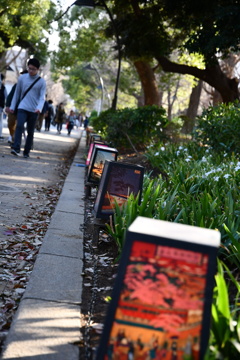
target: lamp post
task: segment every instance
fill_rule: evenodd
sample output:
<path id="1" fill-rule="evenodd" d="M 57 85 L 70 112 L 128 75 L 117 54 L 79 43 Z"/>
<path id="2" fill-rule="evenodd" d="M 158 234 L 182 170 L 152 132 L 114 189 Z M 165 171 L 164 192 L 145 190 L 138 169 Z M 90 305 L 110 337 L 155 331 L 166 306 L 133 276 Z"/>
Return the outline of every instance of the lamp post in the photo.
<path id="1" fill-rule="evenodd" d="M 100 106 L 99 113 L 101 113 L 103 105 L 104 91 L 104 85 L 103 80 L 99 73 L 97 69 L 94 65 L 90 64 L 89 64 L 84 67 L 85 70 L 91 70 L 95 71 L 99 79 L 100 84 L 101 88 L 101 101 Z"/>
<path id="2" fill-rule="evenodd" d="M 117 100 L 119 83 L 121 68 L 121 57 L 122 59 L 121 52 L 121 47 L 120 40 L 117 28 L 111 12 L 107 6 L 104 0 L 99 0 L 97 4 L 94 0 L 76 0 L 72 5 L 87 7 L 89 7 L 93 8 L 98 5 L 102 5 L 104 7 L 108 14 L 114 29 L 116 39 L 118 54 L 118 67 L 116 81 L 115 86 L 114 97 L 112 103 L 112 109 L 116 110 L 117 106 Z"/>

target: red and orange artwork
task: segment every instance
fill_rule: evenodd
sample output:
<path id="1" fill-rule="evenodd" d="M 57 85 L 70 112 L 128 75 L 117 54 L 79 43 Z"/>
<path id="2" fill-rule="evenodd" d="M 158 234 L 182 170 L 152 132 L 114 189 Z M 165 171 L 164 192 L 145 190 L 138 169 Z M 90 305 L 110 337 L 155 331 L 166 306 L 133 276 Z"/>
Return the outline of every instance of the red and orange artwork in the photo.
<path id="1" fill-rule="evenodd" d="M 91 180 L 99 180 L 101 177 L 104 166 L 105 161 L 108 160 L 110 161 L 115 159 L 115 155 L 117 155 L 113 152 L 101 150 L 100 149 L 97 153 L 96 158 L 93 165 L 91 175 Z"/>
<path id="2" fill-rule="evenodd" d="M 209 256 L 203 253 L 172 247 L 138 241 L 134 241 L 125 274 L 123 284 L 115 314 L 115 318 L 111 329 L 110 340 L 116 347 L 116 343 L 119 331 L 124 331 L 127 342 L 136 347 L 141 338 L 143 349 L 147 350 L 149 356 L 151 349 L 155 352 L 164 348 L 170 359 L 175 350 L 178 359 L 182 359 L 185 349 L 191 348 L 191 359 L 198 359 L 201 334 L 207 271 Z M 152 341 L 153 337 L 158 342 L 154 351 L 152 347 Z"/>

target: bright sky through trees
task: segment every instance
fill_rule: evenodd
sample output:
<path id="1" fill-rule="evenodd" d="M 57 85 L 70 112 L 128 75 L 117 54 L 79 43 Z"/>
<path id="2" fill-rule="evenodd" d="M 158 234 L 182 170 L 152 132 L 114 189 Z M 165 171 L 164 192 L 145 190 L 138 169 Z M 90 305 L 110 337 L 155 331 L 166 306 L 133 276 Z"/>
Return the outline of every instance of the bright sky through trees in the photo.
<path id="1" fill-rule="evenodd" d="M 57 31 L 54 31 L 52 35 L 49 38 L 50 43 L 49 46 L 50 50 L 55 51 L 53 50 L 57 50 L 58 45 L 59 41 L 59 37 Z M 56 5 L 59 5 L 59 10 L 62 10 L 62 12 L 65 12 L 69 6 L 71 6 L 74 2 L 74 0 L 54 0 L 52 1 L 56 3 Z M 57 30 L 57 24 L 55 21 L 52 25 L 55 30 Z"/>

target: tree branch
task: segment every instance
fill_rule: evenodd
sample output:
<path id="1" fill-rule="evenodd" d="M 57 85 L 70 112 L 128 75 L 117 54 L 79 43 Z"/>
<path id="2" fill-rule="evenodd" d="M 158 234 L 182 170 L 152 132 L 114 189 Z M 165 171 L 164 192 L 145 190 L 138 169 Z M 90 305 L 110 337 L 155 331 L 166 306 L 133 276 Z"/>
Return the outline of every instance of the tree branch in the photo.
<path id="1" fill-rule="evenodd" d="M 137 150 L 131 140 L 129 136 L 126 132 L 122 131 L 122 132 L 127 138 L 127 139 L 129 142 L 131 146 L 136 154 L 139 154 Z"/>
<path id="2" fill-rule="evenodd" d="M 207 76 L 206 71 L 206 69 L 203 70 L 193 66 L 185 65 L 176 63 L 171 61 L 165 57 L 163 56 L 157 56 L 159 57 L 155 57 L 159 63 L 163 70 L 163 71 L 168 72 L 183 74 L 188 74 L 198 78 L 204 81 L 206 81 Z"/>
<path id="3" fill-rule="evenodd" d="M 238 90 L 238 86 L 237 82 L 235 78 L 231 79 L 227 77 L 225 73 L 221 69 L 217 59 L 215 63 L 206 66 L 203 70 L 193 66 L 178 64 L 174 62 L 170 61 L 170 60 L 163 56 L 155 56 L 156 59 L 162 67 L 163 71 L 168 72 L 184 74 L 188 74 L 193 76 L 207 83 L 214 88 L 220 93 L 222 97 L 224 102 L 234 101 L 234 100 L 239 98 Z"/>

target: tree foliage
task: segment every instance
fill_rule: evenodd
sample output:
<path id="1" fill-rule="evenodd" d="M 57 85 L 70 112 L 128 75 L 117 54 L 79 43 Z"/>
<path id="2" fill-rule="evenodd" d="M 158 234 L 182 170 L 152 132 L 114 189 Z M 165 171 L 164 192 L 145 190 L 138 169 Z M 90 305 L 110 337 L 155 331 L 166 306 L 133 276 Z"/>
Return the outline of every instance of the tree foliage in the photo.
<path id="1" fill-rule="evenodd" d="M 227 56 L 234 51 L 239 51 L 240 37 L 240 14 L 239 10 L 240 4 L 240 0 L 214 0 L 210 3 L 205 0 L 201 0 L 197 2 L 190 0 L 150 0 L 146 2 L 145 0 L 115 0 L 112 9 L 116 17 L 116 22 L 121 41 L 121 48 L 124 56 L 129 57 L 145 59 L 155 59 L 164 71 L 191 75 L 207 82 L 221 93 L 223 100 L 227 102 L 238 98 L 238 94 L 236 81 L 228 78 L 222 71 L 218 60 Z M 202 55 L 204 60 L 204 69 L 185 64 L 180 64 L 172 61 L 170 55 L 173 50 L 183 51 L 186 49 L 192 54 L 197 53 Z"/>
<path id="2" fill-rule="evenodd" d="M 223 152 L 230 153 L 234 152 L 238 154 L 240 153 L 240 142 L 239 138 L 240 126 L 239 119 L 240 113 L 240 109 L 239 102 L 234 102 L 236 103 L 222 104 L 214 107 L 210 107 L 204 110 L 202 114 L 197 120 L 197 125 L 195 130 L 194 135 L 195 140 L 201 143 L 205 146 L 210 146 L 215 150 L 219 152 Z"/>
<path id="3" fill-rule="evenodd" d="M 53 52 L 54 67 L 58 69 L 64 74 L 68 69 L 76 64 L 76 62 L 87 61 L 91 60 L 94 56 L 104 56 L 100 49 L 103 42 L 103 35 L 100 30 L 106 20 L 106 19 L 98 20 L 98 13 L 92 11 L 88 9 L 79 10 L 78 7 L 73 7 L 72 11 L 63 18 L 58 21 L 58 27 L 60 39 L 59 44 L 59 49 Z"/>
<path id="4" fill-rule="evenodd" d="M 29 50 L 29 53 L 37 57 L 42 61 L 46 58 L 48 43 L 48 33 L 51 27 L 50 23 L 55 13 L 54 6 L 50 0 L 40 0 L 42 1 L 34 0 L 30 1 L 24 0 L 1 0 L 0 9 L 0 54 L 5 53 L 7 49 L 16 45 L 22 48 Z"/>
<path id="5" fill-rule="evenodd" d="M 138 153 L 138 150 L 144 150 L 149 144 L 157 139 L 163 141 L 167 139 L 166 130 L 168 123 L 165 111 L 162 107 L 154 106 L 139 107 L 141 108 L 131 109 L 127 108 L 115 111 L 111 109 L 101 113 L 99 117 L 91 119 L 91 124 L 95 130 L 101 132 L 107 142 L 117 148 L 128 149 L 132 148 L 134 152 Z"/>
<path id="6" fill-rule="evenodd" d="M 143 75 L 144 71 L 138 72 L 144 91 L 145 104 L 159 104 L 159 98 L 157 91 L 156 82 L 152 73 L 152 80 L 146 85 L 147 78 L 150 73 L 150 67 L 154 73 L 160 68 L 165 72 L 171 73 L 186 74 L 206 82 L 220 93 L 224 102 L 231 102 L 238 97 L 238 89 L 236 80 L 224 72 L 220 65 L 221 60 L 233 52 L 239 50 L 240 38 L 239 0 L 214 0 L 210 3 L 205 0 L 201 0 L 196 3 L 191 0 L 117 0 L 104 2 L 112 13 L 114 22 L 108 17 L 101 0 L 95 0 L 96 5 L 94 9 L 73 6 L 70 14 L 59 22 L 61 39 L 60 44 L 60 51 L 54 55 L 54 61 L 57 69 L 67 74 L 67 67 L 79 65 L 82 61 L 89 62 L 93 59 L 101 70 L 101 74 L 107 73 L 106 80 L 111 84 L 114 79 L 114 59 L 112 55 L 117 55 L 116 51 L 120 50 L 123 59 L 136 68 L 136 64 L 146 64 L 145 69 L 148 69 L 148 74 Z M 189 53 L 191 58 L 198 56 L 202 61 L 198 64 L 188 60 L 184 61 L 184 55 Z M 140 99 L 140 86 L 136 97 L 136 82 L 130 90 L 135 97 Z M 127 82 L 120 82 L 120 89 L 125 91 Z M 122 66 L 121 79 L 125 78 Z M 109 39 L 109 43 L 106 43 L 106 35 Z M 112 92 L 114 87 L 110 85 Z"/>
<path id="7" fill-rule="evenodd" d="M 118 29 L 125 54 L 129 54 L 143 56 L 169 55 L 175 47 L 186 48 L 192 53 L 198 53 L 203 55 L 206 62 L 210 58 L 215 59 L 216 53 L 220 53 L 224 56 L 228 55 L 230 51 L 239 51 L 240 35 L 240 15 L 239 8 L 240 4 L 239 0 L 214 0 L 210 2 L 206 0 L 201 0 L 196 2 L 191 0 L 152 0 L 148 1 L 142 0 L 115 0 L 113 10 L 116 15 Z M 139 38 L 141 38 L 141 43 L 137 45 Z"/>
<path id="8" fill-rule="evenodd" d="M 101 97 L 99 86 L 99 80 L 96 76 L 95 72 L 84 69 L 87 64 L 92 63 L 98 70 L 104 82 L 104 102 L 105 108 L 111 106 L 116 80 L 116 73 L 117 61 L 116 56 L 115 41 L 111 39 L 107 39 L 105 35 L 105 30 L 108 24 L 109 19 L 104 9 L 97 7 L 95 10 L 82 7 L 73 6 L 69 12 L 58 22 L 59 33 L 60 37 L 59 48 L 53 53 L 52 60 L 52 68 L 55 78 L 59 78 L 62 74 L 65 78 L 63 84 L 66 92 L 75 100 L 75 104 L 82 109 L 88 106 Z M 137 78 L 136 72 L 132 70 L 133 66 L 130 62 L 124 62 L 122 65 L 121 77 L 119 87 L 122 91 L 118 104 L 122 103 L 126 104 L 125 95 L 128 99 L 128 106 L 135 106 L 136 102 L 135 94 L 139 93 L 139 82 Z"/>

